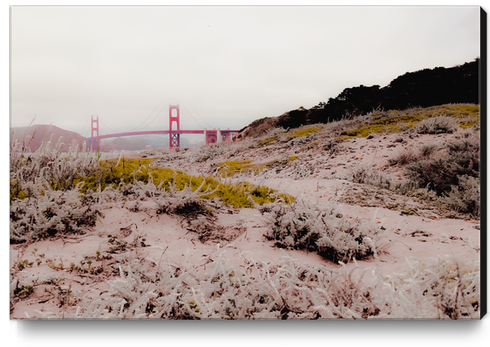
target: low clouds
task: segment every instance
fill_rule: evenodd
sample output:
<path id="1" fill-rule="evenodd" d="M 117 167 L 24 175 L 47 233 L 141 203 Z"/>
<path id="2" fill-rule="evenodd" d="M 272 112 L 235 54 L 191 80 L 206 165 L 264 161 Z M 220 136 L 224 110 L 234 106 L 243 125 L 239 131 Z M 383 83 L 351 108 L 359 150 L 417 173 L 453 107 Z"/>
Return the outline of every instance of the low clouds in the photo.
<path id="1" fill-rule="evenodd" d="M 399 75 L 409 71 L 438 66 L 448 67 L 470 61 L 479 56 L 479 7 L 194 7 L 13 7 L 11 27 L 12 126 L 26 126 L 37 113 L 36 122 L 56 125 L 66 129 L 81 132 L 90 114 L 96 114 L 120 130 L 129 130 L 139 125 L 155 107 L 160 109 L 171 103 L 184 103 L 196 119 L 204 118 L 212 127 L 239 129 L 257 118 L 277 115 L 300 106 L 309 107 L 335 96 L 345 88 L 355 85 L 386 84 Z M 148 129 L 168 128 L 167 111 L 163 111 L 162 117 L 151 124 Z M 183 128 L 200 128 L 182 107 Z"/>

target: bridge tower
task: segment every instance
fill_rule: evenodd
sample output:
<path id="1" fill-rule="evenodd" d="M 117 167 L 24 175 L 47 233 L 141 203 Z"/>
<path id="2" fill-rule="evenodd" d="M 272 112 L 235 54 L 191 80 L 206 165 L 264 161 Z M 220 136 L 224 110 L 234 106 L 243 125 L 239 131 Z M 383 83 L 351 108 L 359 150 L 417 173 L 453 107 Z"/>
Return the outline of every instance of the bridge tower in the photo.
<path id="1" fill-rule="evenodd" d="M 91 151 L 95 151 L 99 150 L 99 142 L 100 144 L 99 137 L 99 120 L 98 115 L 93 114 L 92 116 L 91 114 L 91 134 L 92 140 L 90 144 Z M 95 132 L 95 137 L 94 135 Z"/>
<path id="2" fill-rule="evenodd" d="M 180 132 L 180 110 L 179 105 L 169 105 L 169 132 L 170 130 L 169 137 L 169 145 L 170 149 L 175 148 L 180 148 L 180 133 L 178 133 L 179 130 Z M 174 121 L 176 124 L 176 129 L 178 131 L 174 133 L 172 130 L 172 128 Z M 172 110 L 176 109 L 176 116 L 172 115 Z"/>

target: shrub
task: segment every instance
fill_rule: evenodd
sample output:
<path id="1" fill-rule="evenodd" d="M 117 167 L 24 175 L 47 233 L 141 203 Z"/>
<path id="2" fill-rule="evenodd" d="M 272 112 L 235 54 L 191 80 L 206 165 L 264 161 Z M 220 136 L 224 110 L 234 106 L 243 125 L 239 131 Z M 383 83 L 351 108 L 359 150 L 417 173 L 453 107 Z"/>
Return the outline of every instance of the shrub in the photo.
<path id="1" fill-rule="evenodd" d="M 100 212 L 85 200 L 81 198 L 80 192 L 76 189 L 65 191 L 54 191 L 50 189 L 46 189 L 43 195 L 22 200 L 17 199 L 13 200 L 10 209 L 10 242 L 15 243 L 24 242 L 28 240 L 34 240 L 58 234 L 75 233 L 79 233 L 83 231 L 83 227 L 95 225 L 96 218 Z"/>
<path id="2" fill-rule="evenodd" d="M 431 156 L 434 153 L 443 148 L 443 146 L 441 143 L 437 142 L 433 142 L 429 143 L 425 143 L 420 146 L 420 155 L 425 158 L 427 158 Z"/>
<path id="3" fill-rule="evenodd" d="M 465 175 L 458 177 L 458 186 L 451 186 L 451 191 L 441 200 L 452 209 L 459 212 L 468 213 L 476 217 L 479 217 L 480 211 L 480 182 L 477 178 Z"/>
<path id="4" fill-rule="evenodd" d="M 99 162 L 92 154 L 79 152 L 77 148 L 71 147 L 68 153 L 63 155 L 59 150 L 60 144 L 54 148 L 49 144 L 43 144 L 35 153 L 25 153 L 18 144 L 12 144 L 11 150 L 10 185 L 10 237 L 11 243 L 23 242 L 68 233 L 80 233 L 85 231 L 86 227 L 93 226 L 100 208 L 106 205 L 126 201 L 128 210 L 137 211 L 139 207 L 139 201 L 148 198 L 158 199 L 160 211 L 168 213 L 181 213 L 193 208 L 203 208 L 202 199 L 218 198 L 228 205 L 236 207 L 252 207 L 277 200 L 290 201 L 289 197 L 266 187 L 244 183 L 230 184 L 221 182 L 211 177 L 193 177 L 182 172 L 165 168 L 149 166 L 154 159 L 118 159 Z"/>
<path id="5" fill-rule="evenodd" d="M 327 125 L 328 129 L 334 129 L 338 128 L 342 129 L 338 138 L 340 140 L 346 140 L 356 137 L 367 137 L 373 134 L 388 133 L 397 133 L 408 130 L 414 131 L 413 128 L 417 126 L 432 131 L 451 132 L 456 130 L 460 124 L 463 128 L 478 124 L 480 116 L 479 113 L 479 105 L 474 105 L 449 104 L 425 108 L 412 108 L 404 110 L 376 111 L 355 118 L 355 122 L 331 122 L 332 126 Z M 441 128 L 433 127 L 434 123 L 440 122 Z M 431 120 L 428 119 L 444 117 L 446 120 Z M 423 122 L 427 122 L 422 125 L 417 125 Z M 341 124 L 345 126 L 340 127 Z"/>
<path id="6" fill-rule="evenodd" d="M 351 174 L 351 180 L 356 183 L 365 184 L 371 185 L 379 188 L 389 190 L 396 193 L 401 194 L 406 194 L 416 188 L 415 184 L 410 181 L 396 181 L 390 174 L 385 174 L 378 170 L 374 170 L 372 167 L 364 166 L 359 166 L 353 170 Z"/>
<path id="7" fill-rule="evenodd" d="M 412 148 L 406 148 L 402 150 L 397 155 L 389 159 L 388 160 L 391 165 L 406 165 L 419 159 L 419 153 L 415 152 Z"/>
<path id="8" fill-rule="evenodd" d="M 223 155 L 227 150 L 227 146 L 226 146 L 222 144 L 214 144 L 203 147 L 199 147 L 199 151 L 196 152 L 194 159 L 195 162 L 202 162 L 213 159 L 216 157 Z"/>
<path id="9" fill-rule="evenodd" d="M 264 134 L 254 139 L 252 143 L 247 147 L 251 148 L 262 147 L 284 140 L 284 135 L 287 131 L 287 129 L 280 127 L 275 127 L 268 131 Z"/>
<path id="10" fill-rule="evenodd" d="M 233 184 L 221 182 L 212 177 L 196 176 L 191 176 L 180 171 L 175 171 L 168 168 L 144 166 L 149 162 L 133 159 L 126 159 L 121 161 L 111 160 L 100 164 L 103 169 L 99 179 L 101 190 L 105 191 L 109 187 L 116 189 L 123 189 L 128 195 L 135 189 L 139 189 L 139 195 L 144 194 L 148 196 L 153 196 L 157 190 L 163 190 L 174 195 L 179 191 L 186 190 L 181 197 L 194 192 L 199 193 L 199 196 L 205 199 L 219 198 L 229 206 L 240 207 L 254 207 L 252 200 L 260 204 L 274 201 L 281 196 L 287 199 L 286 195 L 279 195 L 273 189 L 268 189 L 269 196 L 256 197 L 251 193 L 260 188 L 248 183 L 241 183 Z M 256 166 L 250 165 L 248 161 L 223 162 L 224 173 L 231 174 L 240 168 L 254 170 L 259 170 Z M 79 179 L 86 184 L 82 192 L 89 187 L 92 189 L 97 187 L 97 177 L 92 176 Z M 247 198 L 251 195 L 252 201 Z"/>
<path id="11" fill-rule="evenodd" d="M 375 256 L 378 251 L 376 241 L 379 230 L 373 225 L 358 219 L 351 221 L 343 217 L 341 213 L 335 208 L 333 203 L 325 209 L 304 200 L 299 200 L 293 204 L 287 205 L 280 203 L 266 205 L 262 211 L 270 231 L 265 235 L 267 239 L 273 240 L 276 246 L 285 248 L 300 249 L 316 252 L 322 256 L 335 262 L 340 261 L 348 261 L 354 258 L 359 259 Z"/>
<path id="12" fill-rule="evenodd" d="M 406 175 L 417 184 L 419 188 L 427 188 L 433 190 L 440 196 L 451 191 L 451 186 L 457 186 L 459 183 L 459 177 L 464 175 L 479 178 L 479 141 L 472 139 L 465 139 L 461 141 L 452 142 L 448 144 L 449 152 L 444 158 L 438 158 L 430 160 L 423 160 L 410 164 L 406 168 Z"/>
<path id="13" fill-rule="evenodd" d="M 75 145 L 70 146 L 65 154 L 60 150 L 64 144 L 61 137 L 55 146 L 50 142 L 44 143 L 34 152 L 26 152 L 22 146 L 18 143 L 14 142 L 10 144 L 10 199 L 23 198 L 40 194 L 47 184 L 54 189 L 72 189 L 76 184 L 74 181 L 77 175 L 85 175 L 93 170 L 99 163 L 95 155 L 85 151 L 85 148 L 80 149 Z"/>
<path id="14" fill-rule="evenodd" d="M 470 116 L 464 119 L 461 119 L 459 123 L 460 123 L 460 128 L 465 129 L 470 129 L 474 127 L 475 127 L 475 129 L 479 127 L 480 123 L 480 116 L 478 113 L 478 116 Z"/>
<path id="15" fill-rule="evenodd" d="M 452 133 L 458 129 L 458 124 L 454 118 L 449 116 L 439 116 L 423 120 L 417 124 L 412 128 L 413 132 L 420 134 L 433 134 L 448 133 Z"/>
<path id="16" fill-rule="evenodd" d="M 400 275 L 393 275 L 385 282 L 390 289 L 390 297 L 395 302 L 399 299 L 411 304 L 403 304 L 399 302 L 391 307 L 392 315 L 401 319 L 406 318 L 413 318 L 432 317 L 436 319 L 458 319 L 479 318 L 478 314 L 480 303 L 480 267 L 479 262 L 458 259 L 452 256 L 444 256 L 428 264 L 415 259 L 409 261 L 409 267 Z M 414 304 L 417 300 L 420 304 Z"/>
<path id="17" fill-rule="evenodd" d="M 293 161 L 289 161 L 288 169 L 290 172 L 290 177 L 296 180 L 299 179 L 303 178 L 307 178 L 313 175 L 315 172 L 316 167 L 310 162 L 305 160 L 297 160 Z"/>
<path id="18" fill-rule="evenodd" d="M 201 199 L 202 195 L 214 194 L 214 191 L 202 191 L 205 182 L 204 180 L 199 188 L 193 190 L 190 186 L 178 191 L 175 186 L 171 186 L 169 192 L 163 191 L 153 200 L 158 204 L 157 213 L 175 214 L 182 215 L 197 215 L 202 214 L 207 211 Z"/>
<path id="19" fill-rule="evenodd" d="M 480 267 L 478 262 L 462 260 L 447 256 L 429 263 L 407 258 L 408 266 L 403 272 L 386 275 L 375 269 L 371 281 L 361 281 L 365 272 L 357 264 L 349 271 L 344 266 L 336 270 L 324 265 L 314 266 L 303 264 L 290 257 L 284 257 L 275 266 L 260 262 L 248 261 L 241 266 L 231 266 L 220 251 L 207 266 L 192 266 L 161 260 L 157 267 L 143 258 L 136 258 L 133 251 L 115 262 L 114 268 L 119 270 L 118 276 L 107 282 L 108 289 L 103 291 L 93 288 L 76 293 L 77 305 L 68 306 L 60 313 L 35 311 L 36 318 L 97 319 L 327 319 L 480 319 Z M 14 278 L 11 282 L 11 293 L 25 285 Z"/>
<path id="20" fill-rule="evenodd" d="M 323 141 L 323 150 L 325 151 L 330 155 L 332 155 L 339 151 L 338 145 L 338 141 L 335 138 L 329 137 Z"/>

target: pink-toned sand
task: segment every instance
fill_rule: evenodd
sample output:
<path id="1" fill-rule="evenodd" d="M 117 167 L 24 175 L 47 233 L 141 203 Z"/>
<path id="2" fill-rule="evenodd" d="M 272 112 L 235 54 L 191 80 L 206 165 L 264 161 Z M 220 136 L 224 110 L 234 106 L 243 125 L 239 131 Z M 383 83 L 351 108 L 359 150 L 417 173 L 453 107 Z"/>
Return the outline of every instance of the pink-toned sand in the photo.
<path id="1" fill-rule="evenodd" d="M 345 218 L 360 218 L 373 221 L 386 229 L 387 239 L 393 242 L 387 253 L 373 259 L 357 262 L 360 267 L 367 270 L 377 267 L 385 274 L 400 272 L 406 267 L 406 258 L 415 257 L 424 262 L 431 262 L 444 255 L 453 255 L 460 258 L 475 261 L 479 261 L 480 233 L 478 220 L 445 219 L 435 210 L 426 210 L 415 200 L 385 192 L 376 193 L 387 201 L 419 208 L 419 215 L 404 215 L 398 210 L 387 209 L 372 195 L 372 201 L 361 203 L 355 199 L 356 193 L 362 191 L 364 185 L 352 183 L 346 179 L 357 166 L 368 165 L 390 172 L 396 177 L 398 168 L 387 166 L 387 159 L 402 150 L 429 141 L 446 141 L 456 136 L 452 135 L 405 137 L 402 143 L 394 141 L 400 136 L 395 134 L 367 139 L 363 138 L 342 142 L 340 151 L 333 155 L 326 154 L 322 149 L 313 149 L 301 152 L 297 148 L 269 147 L 265 149 L 247 149 L 227 159 L 220 158 L 202 163 L 190 162 L 183 154 L 181 159 L 161 163 L 161 165 L 182 170 L 192 174 L 212 171 L 211 165 L 217 161 L 251 159 L 264 162 L 294 155 L 298 156 L 298 164 L 303 168 L 311 168 L 312 173 L 303 178 L 296 176 L 294 170 L 266 170 L 259 174 L 240 177 L 253 183 L 259 183 L 322 205 L 335 198 Z M 108 234 L 117 235 L 121 239 L 131 242 L 138 236 L 145 238 L 147 247 L 137 249 L 148 259 L 158 263 L 162 259 L 171 263 L 181 264 L 204 265 L 215 257 L 218 251 L 227 250 L 224 254 L 233 264 L 239 265 L 251 260 L 259 260 L 274 263 L 287 254 L 301 262 L 313 265 L 323 264 L 337 269 L 340 265 L 324 259 L 317 254 L 277 248 L 263 236 L 267 229 L 262 216 L 257 209 L 224 209 L 218 216 L 218 223 L 231 240 L 200 242 L 196 234 L 188 231 L 180 217 L 156 214 L 154 201 L 144 201 L 139 212 L 131 212 L 120 205 L 105 209 L 97 224 L 83 235 L 39 241 L 26 245 L 10 245 L 11 264 L 26 259 L 33 262 L 42 254 L 56 264 L 62 263 L 65 270 L 72 263 L 93 259 L 93 266 L 102 266 L 104 261 L 95 260 L 97 250 L 103 254 L 111 245 L 107 242 Z M 20 283 L 29 283 L 29 279 L 56 272 L 62 271 L 65 280 L 62 287 L 73 291 L 93 289 L 107 290 L 108 286 L 105 281 L 93 281 L 93 275 L 74 274 L 64 270 L 55 271 L 44 262 L 27 268 L 17 274 Z M 49 285 L 39 285 L 27 299 L 16 303 L 11 314 L 13 320 L 36 316 L 35 310 L 57 312 L 59 308 L 53 294 L 49 292 Z M 243 221 L 241 227 L 237 229 L 237 220 Z M 99 277 L 111 275 L 104 273 Z M 355 266 L 350 262 L 347 267 Z M 351 200 L 358 203 L 346 203 Z"/>

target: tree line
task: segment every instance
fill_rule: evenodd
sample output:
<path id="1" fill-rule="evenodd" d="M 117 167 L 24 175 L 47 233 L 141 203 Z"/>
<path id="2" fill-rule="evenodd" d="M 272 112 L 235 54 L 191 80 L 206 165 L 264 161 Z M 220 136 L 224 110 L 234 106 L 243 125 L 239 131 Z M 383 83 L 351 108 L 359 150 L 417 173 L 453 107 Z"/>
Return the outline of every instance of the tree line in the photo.
<path id="1" fill-rule="evenodd" d="M 449 68 L 439 67 L 432 69 L 425 69 L 414 72 L 408 72 L 390 82 L 390 84 L 382 88 L 378 85 L 368 86 L 362 85 L 344 89 L 336 98 L 329 98 L 327 102 L 322 102 L 310 109 L 301 108 L 287 112 L 278 119 L 278 126 L 293 128 L 306 124 L 321 123 L 338 120 L 343 117 L 356 116 L 370 112 L 376 109 L 382 109 L 386 110 L 395 109 L 401 110 L 413 107 L 426 107 L 450 103 L 479 103 L 479 69 L 480 59 L 476 58 L 473 62 Z"/>

